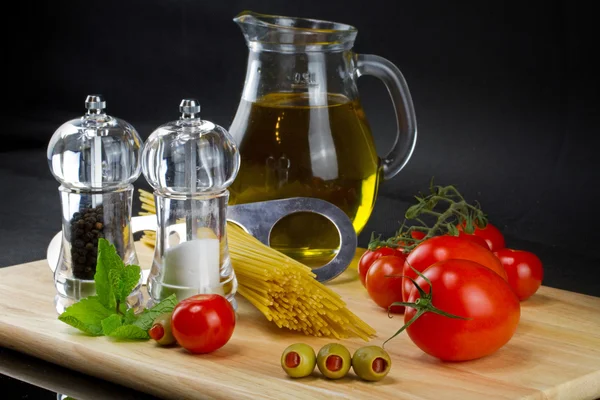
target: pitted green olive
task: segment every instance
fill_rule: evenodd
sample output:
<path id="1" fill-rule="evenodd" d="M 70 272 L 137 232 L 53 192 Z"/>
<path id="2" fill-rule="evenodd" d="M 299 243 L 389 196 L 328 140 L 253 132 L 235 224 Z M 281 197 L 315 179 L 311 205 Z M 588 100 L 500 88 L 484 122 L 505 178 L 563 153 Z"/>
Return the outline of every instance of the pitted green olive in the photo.
<path id="1" fill-rule="evenodd" d="M 330 343 L 321 348 L 317 356 L 317 365 L 322 374 L 329 379 L 339 379 L 345 376 L 350 369 L 352 360 L 350 353 L 346 347 L 337 343 Z"/>
<path id="2" fill-rule="evenodd" d="M 391 359 L 388 353 L 380 347 L 376 346 L 367 346 L 357 349 L 352 358 L 352 367 L 357 376 L 364 380 L 371 381 L 378 381 L 384 378 L 389 372 L 391 368 Z"/>
<path id="3" fill-rule="evenodd" d="M 164 313 L 155 318 L 152 326 L 148 332 L 149 336 L 153 339 L 159 344 L 165 346 L 175 343 L 175 339 L 172 334 L 171 325 L 171 319 L 172 313 L 170 312 L 168 313 Z"/>
<path id="4" fill-rule="evenodd" d="M 315 368 L 316 360 L 316 356 L 313 348 L 306 344 L 301 343 L 297 343 L 289 346 L 285 349 L 281 357 L 281 365 L 283 369 L 290 377 L 297 378 L 305 377 L 311 374 Z"/>

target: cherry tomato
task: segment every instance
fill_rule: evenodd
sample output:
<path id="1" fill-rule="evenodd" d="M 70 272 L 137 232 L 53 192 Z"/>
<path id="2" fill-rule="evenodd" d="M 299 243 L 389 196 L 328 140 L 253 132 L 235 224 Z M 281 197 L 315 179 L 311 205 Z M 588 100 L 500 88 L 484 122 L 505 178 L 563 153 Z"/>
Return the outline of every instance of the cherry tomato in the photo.
<path id="1" fill-rule="evenodd" d="M 445 235 L 431 238 L 421 243 L 413 249 L 406 259 L 403 272 L 404 275 L 415 279 L 418 275 L 409 267 L 411 266 L 421 272 L 436 262 L 451 259 L 462 259 L 474 261 L 492 270 L 502 277 L 506 282 L 507 274 L 499 260 L 492 252 L 480 245 L 468 240 L 453 236 Z M 404 278 L 403 287 L 403 296 L 405 302 L 413 286 L 410 279 Z"/>
<path id="2" fill-rule="evenodd" d="M 426 269 L 423 273 L 430 281 L 433 288 L 432 301 L 433 306 L 447 313 L 469 319 L 454 319 L 427 311 L 406 329 L 412 341 L 423 351 L 442 360 L 453 361 L 462 361 L 476 359 L 493 353 L 508 342 L 516 330 L 520 317 L 520 303 L 508 284 L 494 272 L 472 261 L 455 259 L 438 262 Z M 405 324 L 415 316 L 417 310 L 407 306 L 404 317 Z M 430 286 L 423 278 L 419 277 L 415 280 L 427 294 L 430 290 Z M 421 295 L 413 285 L 407 300 L 413 302 Z"/>
<path id="3" fill-rule="evenodd" d="M 416 240 L 421 240 L 427 235 L 423 232 L 415 230 L 410 232 L 411 237 Z M 408 242 L 404 240 L 399 240 L 398 244 L 402 249 L 407 246 L 410 245 L 414 244 L 416 242 L 410 241 Z"/>
<path id="4" fill-rule="evenodd" d="M 404 256 L 385 256 L 376 260 L 369 269 L 366 276 L 366 288 L 372 300 L 381 307 L 387 309 L 393 302 L 402 301 L 402 273 L 405 260 Z M 401 313 L 405 310 L 403 306 L 394 306 L 390 311 L 394 313 Z M 398 275 L 390 278 L 389 275 Z"/>
<path id="5" fill-rule="evenodd" d="M 411 237 L 414 239 L 418 240 L 422 239 L 427 235 L 423 232 L 414 230 L 412 231 L 411 232 Z"/>
<path id="6" fill-rule="evenodd" d="M 525 300 L 533 295 L 540 288 L 543 278 L 543 269 L 541 260 L 535 254 L 525 251 L 505 248 L 493 253 L 498 257 L 505 269 L 508 277 L 508 282 L 514 292 L 521 301 Z"/>
<path id="7" fill-rule="evenodd" d="M 464 224 L 456 225 L 460 232 L 459 237 L 467 236 L 476 236 L 480 237 L 485 240 L 489 249 L 492 251 L 496 251 L 505 248 L 505 241 L 504 237 L 498 228 L 494 226 L 490 223 L 488 223 L 485 228 L 481 229 L 482 228 L 475 227 L 473 234 L 464 233 Z"/>
<path id="8" fill-rule="evenodd" d="M 384 256 L 393 256 L 404 257 L 402 250 L 395 249 L 387 247 L 381 247 L 374 250 L 367 250 L 361 257 L 358 264 L 358 272 L 361 283 L 365 286 L 365 277 L 369 268 L 370 268 L 374 261 Z"/>
<path id="9" fill-rule="evenodd" d="M 173 312 L 171 323 L 172 333 L 178 343 L 184 348 L 193 353 L 208 353 L 217 350 L 226 344 L 232 336 L 235 325 L 235 311 L 227 299 L 221 295 L 213 294 L 199 294 L 183 300 L 177 304 Z"/>

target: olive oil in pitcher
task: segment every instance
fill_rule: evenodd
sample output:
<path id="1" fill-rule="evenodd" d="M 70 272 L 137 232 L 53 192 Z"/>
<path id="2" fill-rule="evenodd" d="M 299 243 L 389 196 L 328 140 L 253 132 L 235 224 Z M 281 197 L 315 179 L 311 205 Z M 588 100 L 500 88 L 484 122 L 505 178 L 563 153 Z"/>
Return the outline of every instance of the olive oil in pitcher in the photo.
<path id="1" fill-rule="evenodd" d="M 392 62 L 376 55 L 356 54 L 352 50 L 358 29 L 350 25 L 323 20 L 260 14 L 245 10 L 233 19 L 243 32 L 248 50 L 247 70 L 240 104 L 230 129 L 241 155 L 241 169 L 231 189 L 231 203 L 236 204 L 301 196 L 320 198 L 337 206 L 349 216 L 357 233 L 363 229 L 373 208 L 380 179 L 391 179 L 406 165 L 415 147 L 417 131 L 414 109 L 406 81 L 399 70 Z M 312 214 L 297 214 L 286 217 L 272 229 L 270 245 L 310 266 L 321 266 L 336 254 L 339 246 L 338 231 L 323 217 Z M 377 157 L 372 135 L 359 100 L 357 78 L 367 75 L 378 77 L 388 89 L 397 117 L 396 141 L 382 160 Z"/>
<path id="2" fill-rule="evenodd" d="M 335 204 L 349 216 L 357 233 L 364 228 L 374 205 L 381 170 L 370 129 L 359 101 L 350 99 L 340 94 L 327 94 L 327 105 L 317 106 L 311 105 L 310 93 L 270 93 L 254 102 L 242 100 L 230 131 L 240 148 L 241 164 L 239 174 L 230 189 L 230 204 L 237 204 L 293 197 L 316 197 Z M 288 216 L 275 226 L 270 237 L 272 247 L 310 266 L 320 266 L 332 259 L 339 247 L 339 235 L 334 226 L 322 216 L 308 213 L 299 213 Z"/>

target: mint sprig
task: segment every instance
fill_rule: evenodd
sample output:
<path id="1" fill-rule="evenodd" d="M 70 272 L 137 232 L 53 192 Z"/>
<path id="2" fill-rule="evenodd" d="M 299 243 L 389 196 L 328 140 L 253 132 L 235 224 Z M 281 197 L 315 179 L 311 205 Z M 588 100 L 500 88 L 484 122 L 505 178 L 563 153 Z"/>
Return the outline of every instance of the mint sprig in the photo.
<path id="1" fill-rule="evenodd" d="M 98 336 L 103 334 L 103 331 L 101 322 L 105 319 L 111 316 L 113 312 L 105 307 L 99 300 L 99 296 L 90 296 L 68 307 L 59 317 L 60 320 L 82 331 L 91 335 Z"/>
<path id="2" fill-rule="evenodd" d="M 106 240 L 101 238 L 98 243 L 98 254 L 96 272 L 94 278 L 96 285 L 97 295 L 104 306 L 110 309 L 119 308 L 120 305 L 126 302 L 127 298 L 139 281 L 141 269 L 138 265 L 125 266 L 117 252 L 115 247 Z"/>
<path id="3" fill-rule="evenodd" d="M 108 336 L 120 339 L 149 339 L 148 331 L 157 315 L 172 311 L 178 302 L 174 294 L 165 299 L 150 309 L 146 309 L 140 316 L 136 316 L 133 310 L 127 308 L 127 298 L 138 283 L 140 278 L 141 268 L 136 265 L 125 266 L 118 254 L 115 247 L 102 237 L 98 243 L 98 253 L 96 273 L 94 277 L 96 288 L 96 295 L 85 298 L 70 306 L 58 317 L 61 321 L 74 327 L 87 334 L 94 336 Z"/>

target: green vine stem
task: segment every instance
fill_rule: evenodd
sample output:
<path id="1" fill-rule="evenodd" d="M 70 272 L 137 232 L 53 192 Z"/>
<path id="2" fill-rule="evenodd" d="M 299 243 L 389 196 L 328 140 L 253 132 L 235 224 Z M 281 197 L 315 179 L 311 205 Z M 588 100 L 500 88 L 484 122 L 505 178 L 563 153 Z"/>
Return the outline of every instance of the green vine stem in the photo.
<path id="1" fill-rule="evenodd" d="M 404 331 L 424 314 L 430 312 L 450 318 L 455 319 L 469 320 L 471 318 L 467 318 L 451 314 L 439 309 L 432 304 L 433 298 L 433 286 L 430 280 L 420 272 L 411 266 L 409 267 L 429 285 L 429 291 L 428 293 L 423 290 L 413 278 L 403 275 L 401 276 L 410 279 L 413 284 L 419 292 L 419 297 L 413 302 L 395 302 L 390 305 L 388 309 L 388 315 L 391 319 L 391 315 L 390 313 L 393 306 L 403 306 L 416 309 L 416 314 L 407 322 L 393 335 L 383 343 L 382 348 L 388 342 Z M 385 277 L 392 277 L 396 275 L 389 275 Z"/>
<path id="2" fill-rule="evenodd" d="M 406 254 L 413 249 L 420 243 L 434 236 L 449 234 L 454 236 L 458 236 L 457 224 L 462 224 L 464 232 L 468 234 L 474 233 L 475 227 L 485 228 L 488 221 L 487 216 L 481 209 L 479 203 L 469 204 L 460 193 L 456 187 L 452 185 L 445 186 L 433 185 L 433 178 L 430 183 L 430 192 L 427 196 L 421 195 L 415 196 L 417 203 L 409 207 L 405 213 L 405 219 L 397 233 L 393 236 L 385 240 L 381 240 L 381 234 L 377 238 L 373 233 L 368 248 L 372 250 L 381 247 L 402 248 Z M 413 237 L 413 232 L 419 232 L 425 236 L 421 238 Z M 429 218 L 434 220 L 430 227 L 423 218 Z"/>

